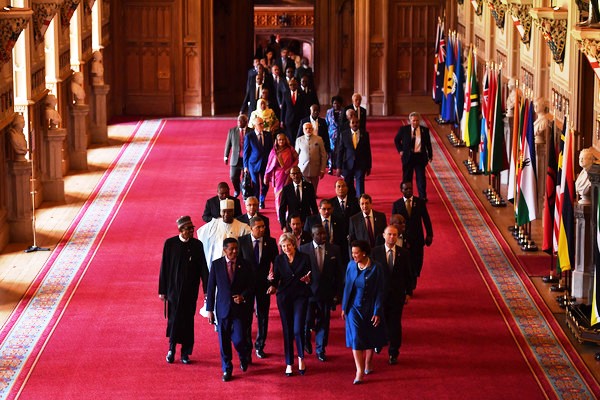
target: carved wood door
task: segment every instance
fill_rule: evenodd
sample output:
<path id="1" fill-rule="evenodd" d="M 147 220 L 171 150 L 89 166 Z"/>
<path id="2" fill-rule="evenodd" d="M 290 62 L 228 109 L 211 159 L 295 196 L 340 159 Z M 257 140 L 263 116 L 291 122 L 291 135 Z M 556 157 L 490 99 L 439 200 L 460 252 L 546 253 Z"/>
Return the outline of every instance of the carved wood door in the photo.
<path id="1" fill-rule="evenodd" d="M 119 58 L 123 63 L 121 71 L 124 75 L 123 79 L 125 100 L 124 113 L 131 115 L 139 114 L 150 115 L 173 115 L 175 106 L 175 69 L 177 54 L 172 54 L 176 48 L 177 16 L 177 1 L 126 1 L 122 6 L 122 37 L 114 40 L 122 40 L 121 47 L 122 51 Z"/>

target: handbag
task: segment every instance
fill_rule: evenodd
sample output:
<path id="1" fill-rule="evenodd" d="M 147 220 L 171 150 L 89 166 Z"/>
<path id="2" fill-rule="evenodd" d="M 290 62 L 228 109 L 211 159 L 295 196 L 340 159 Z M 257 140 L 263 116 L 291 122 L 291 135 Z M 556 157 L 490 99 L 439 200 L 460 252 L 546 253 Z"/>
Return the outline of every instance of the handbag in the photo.
<path id="1" fill-rule="evenodd" d="M 245 200 L 249 197 L 253 195 L 254 195 L 254 186 L 249 172 L 248 171 L 244 171 L 242 179 L 242 185 L 241 189 L 243 198 Z"/>

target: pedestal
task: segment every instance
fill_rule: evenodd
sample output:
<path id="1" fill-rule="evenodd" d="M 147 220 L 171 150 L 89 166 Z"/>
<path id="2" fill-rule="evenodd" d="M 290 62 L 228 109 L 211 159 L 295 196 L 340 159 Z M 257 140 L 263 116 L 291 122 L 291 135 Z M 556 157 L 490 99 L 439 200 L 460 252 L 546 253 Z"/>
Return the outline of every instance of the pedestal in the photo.
<path id="1" fill-rule="evenodd" d="M 537 208 L 541 213 L 543 209 L 544 203 L 544 197 L 546 189 L 546 180 L 548 163 L 547 158 L 548 150 L 547 152 L 548 145 L 545 143 L 535 143 L 536 158 L 537 176 Z"/>
<path id="2" fill-rule="evenodd" d="M 594 271 L 593 258 L 593 240 L 591 222 L 591 205 L 587 205 L 575 204 L 574 210 L 575 220 L 575 267 L 572 273 L 572 282 L 571 295 L 578 299 L 586 299 L 585 304 L 591 304 L 592 297 L 593 269 Z"/>
<path id="3" fill-rule="evenodd" d="M 108 142 L 107 123 L 107 115 L 106 98 L 110 89 L 110 85 L 92 85 L 93 100 L 93 111 L 92 120 L 90 128 L 91 138 L 92 143 L 99 144 L 105 144 Z"/>
<path id="4" fill-rule="evenodd" d="M 64 141 L 67 135 L 67 130 L 63 128 L 49 129 L 44 134 L 45 147 L 44 164 L 42 170 L 45 172 L 42 178 L 43 192 L 43 197 L 45 201 L 53 201 L 64 202 L 65 198 L 64 180 L 63 173 L 63 153 L 62 155 Z"/>
<path id="5" fill-rule="evenodd" d="M 87 161 L 87 149 L 88 145 L 87 124 L 87 117 L 89 113 L 89 106 L 86 104 L 75 104 L 70 107 L 71 119 L 72 123 L 69 128 L 69 152 L 70 168 L 76 170 L 87 170 L 88 166 Z"/>
<path id="6" fill-rule="evenodd" d="M 33 239 L 32 218 L 32 206 L 30 189 L 31 163 L 27 161 L 9 161 L 9 178 L 10 180 L 8 193 L 10 194 L 9 203 L 8 221 L 10 228 L 10 238 L 11 242 L 29 242 Z"/>

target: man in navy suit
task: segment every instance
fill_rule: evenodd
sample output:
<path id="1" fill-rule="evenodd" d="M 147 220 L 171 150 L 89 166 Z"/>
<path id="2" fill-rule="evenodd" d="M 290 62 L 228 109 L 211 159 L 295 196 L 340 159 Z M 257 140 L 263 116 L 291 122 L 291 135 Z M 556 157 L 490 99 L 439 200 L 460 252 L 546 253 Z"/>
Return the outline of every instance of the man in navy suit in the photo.
<path id="1" fill-rule="evenodd" d="M 320 223 L 312 226 L 312 242 L 300 246 L 299 250 L 308 255 L 311 265 L 311 287 L 312 295 L 309 299 L 305 330 L 305 352 L 312 355 L 311 331 L 315 331 L 316 356 L 321 361 L 326 361 L 326 347 L 328 343 L 330 320 L 330 310 L 335 304 L 339 303 L 343 278 L 340 249 L 338 246 L 328 243 L 325 228 Z"/>
<path id="2" fill-rule="evenodd" d="M 401 321 L 403 308 L 412 295 L 412 269 L 410 263 L 410 255 L 408 250 L 397 245 L 399 233 L 398 228 L 393 225 L 388 225 L 385 229 L 383 235 L 386 244 L 374 247 L 371 253 L 371 257 L 381 265 L 386 272 L 386 293 L 384 307 L 384 318 L 390 344 L 388 350 L 390 365 L 396 364 L 402 341 L 402 328 Z"/>
<path id="3" fill-rule="evenodd" d="M 406 231 L 404 236 L 410 252 L 413 269 L 413 291 L 416 287 L 417 281 L 422 269 L 424 254 L 424 245 L 429 246 L 432 244 L 433 236 L 432 224 L 427 209 L 425 200 L 413 196 L 413 186 L 411 181 L 401 182 L 401 190 L 404 196 L 393 203 L 392 214 L 400 214 L 405 218 L 406 224 Z"/>
<path id="4" fill-rule="evenodd" d="M 240 199 L 230 196 L 230 188 L 226 182 L 219 182 L 217 189 L 217 195 L 208 199 L 206 202 L 205 207 L 202 218 L 204 222 L 209 222 L 213 219 L 221 218 L 221 214 L 220 201 L 228 199 L 232 200 L 234 204 L 234 217 L 239 217 L 241 214 L 241 208 Z"/>
<path id="5" fill-rule="evenodd" d="M 303 180 L 303 176 L 298 165 L 289 170 L 293 181 L 282 189 L 282 196 L 278 212 L 280 225 L 282 230 L 286 229 L 286 217 L 296 213 L 299 214 L 303 222 L 311 215 L 318 213 L 315 190 L 312 184 Z"/>
<path id="6" fill-rule="evenodd" d="M 219 340 L 223 373 L 222 380 L 226 382 L 232 379 L 232 341 L 239 356 L 241 371 L 246 371 L 249 363 L 246 335 L 247 331 L 248 315 L 251 311 L 250 304 L 245 300 L 252 297 L 254 286 L 254 280 L 252 270 L 249 264 L 238 255 L 238 241 L 234 238 L 225 238 L 223 242 L 223 249 L 225 256 L 213 261 L 208 280 L 206 307 L 209 323 L 215 324 L 215 309 L 217 314 Z"/>
<path id="7" fill-rule="evenodd" d="M 365 192 L 365 176 L 370 175 L 372 164 L 371 148 L 369 134 L 365 131 L 359 129 L 359 122 L 354 116 L 350 121 L 350 129 L 341 133 L 336 165 L 337 167 L 336 176 L 343 176 L 349 188 L 352 188 L 351 193 L 356 193 L 357 198 Z M 356 187 L 354 186 L 356 181 Z"/>
<path id="8" fill-rule="evenodd" d="M 413 171 L 416 176 L 416 180 L 419 197 L 425 201 L 427 201 L 425 170 L 428 163 L 432 161 L 432 148 L 430 134 L 428 128 L 420 125 L 421 118 L 419 113 L 413 112 L 409 115 L 410 125 L 402 126 L 399 130 L 394 140 L 397 151 L 401 154 L 402 165 L 403 169 L 403 182 L 412 182 L 413 178 Z"/>
<path id="9" fill-rule="evenodd" d="M 272 269 L 272 263 L 278 253 L 278 248 L 276 240 L 266 234 L 266 229 L 264 218 L 259 215 L 250 219 L 249 223 L 251 228 L 251 233 L 240 237 L 239 240 L 239 251 L 241 258 L 246 259 L 253 269 L 255 284 L 255 292 L 254 294 L 257 323 L 257 333 L 256 340 L 254 344 L 256 355 L 260 358 L 265 358 L 266 356 L 264 349 L 268 331 L 268 327 L 270 303 L 270 297 L 267 293 L 270 283 L 268 276 Z M 251 352 L 252 346 L 252 337 L 251 333 L 252 327 L 252 314 L 250 312 L 247 338 L 249 351 Z M 247 300 L 251 305 L 251 309 L 254 302 L 252 298 Z"/>
<path id="10" fill-rule="evenodd" d="M 333 215 L 339 217 L 347 226 L 349 221 L 350 217 L 354 215 L 360 211 L 359 203 L 357 198 L 348 194 L 349 192 L 348 187 L 344 179 L 338 179 L 335 184 L 335 188 L 336 196 L 331 198 L 330 201 L 333 207 Z"/>
<path id="11" fill-rule="evenodd" d="M 356 240 L 361 240 L 365 241 L 371 245 L 371 248 L 375 246 L 383 243 L 383 232 L 387 224 L 385 214 L 372 209 L 372 200 L 371 196 L 367 194 L 362 194 L 359 199 L 359 203 L 361 211 L 350 218 L 349 231 L 349 244 Z"/>
<path id="12" fill-rule="evenodd" d="M 255 191 L 254 196 L 259 198 L 261 210 L 265 208 L 265 199 L 269 186 L 264 181 L 264 176 L 269 154 L 273 146 L 273 139 L 270 133 L 264 131 L 264 122 L 261 117 L 256 117 L 253 122 L 254 128 L 254 132 L 249 132 L 246 136 L 244 143 L 243 162 L 244 170 L 249 172 L 254 186 Z"/>

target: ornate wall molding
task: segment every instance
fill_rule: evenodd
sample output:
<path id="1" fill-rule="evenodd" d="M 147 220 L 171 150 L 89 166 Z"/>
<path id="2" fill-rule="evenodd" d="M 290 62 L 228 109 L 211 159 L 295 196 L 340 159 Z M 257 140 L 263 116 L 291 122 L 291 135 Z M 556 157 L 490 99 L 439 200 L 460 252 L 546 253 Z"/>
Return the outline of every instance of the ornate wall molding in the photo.
<path id="1" fill-rule="evenodd" d="M 14 7 L 7 10 L 5 9 L 0 11 L 0 67 L 12 59 L 12 50 L 15 45 L 18 38 L 27 25 L 33 13 L 31 9 L 25 8 L 18 8 Z"/>
<path id="2" fill-rule="evenodd" d="M 570 33 L 577 43 L 581 52 L 585 55 L 598 78 L 600 78 L 600 64 L 598 60 L 600 56 L 600 29 L 596 29 L 583 27 L 575 27 Z"/>
<path id="3" fill-rule="evenodd" d="M 502 0 L 487 0 L 488 7 L 490 8 L 491 14 L 495 21 L 497 27 L 502 30 L 504 29 L 505 18 L 505 14 L 508 7 L 500 1 Z"/>
<path id="4" fill-rule="evenodd" d="M 531 4 L 514 4 L 510 3 L 512 4 L 508 4 L 508 11 L 511 15 L 512 21 L 513 19 L 513 24 L 519 33 L 521 38 L 522 43 L 528 46 L 530 43 L 531 36 L 530 34 L 532 23 L 532 18 L 528 11 L 532 8 Z"/>
<path id="5" fill-rule="evenodd" d="M 61 20 L 61 25 L 63 29 L 69 28 L 70 20 L 78 6 L 81 0 L 64 0 L 60 10 Z"/>
<path id="6" fill-rule="evenodd" d="M 266 9 L 259 7 L 255 7 L 254 18 L 254 25 L 256 29 L 270 29 L 295 28 L 314 29 L 314 11 L 312 7 L 288 7 L 276 9 Z"/>
<path id="7" fill-rule="evenodd" d="M 475 13 L 476 15 L 481 16 L 483 12 L 483 0 L 471 0 L 471 3 L 475 11 Z"/>
<path id="8" fill-rule="evenodd" d="M 59 8 L 62 1 L 56 0 L 33 0 L 32 4 L 33 16 L 32 22 L 33 22 L 34 43 L 38 45 L 44 41 L 44 35 L 50 23 L 58 11 Z"/>
<path id="9" fill-rule="evenodd" d="M 564 52 L 566 43 L 567 31 L 567 24 L 568 10 L 547 8 L 532 8 L 529 12 L 533 19 L 534 25 L 541 30 L 543 36 L 553 56 L 553 60 L 557 63 L 562 71 L 564 60 Z"/>

